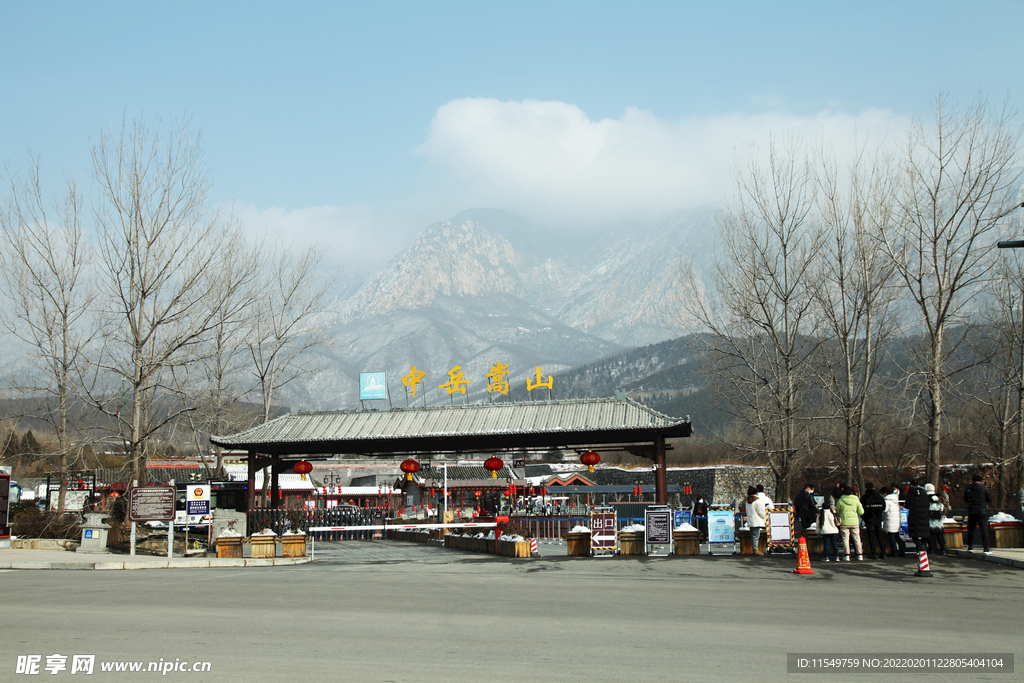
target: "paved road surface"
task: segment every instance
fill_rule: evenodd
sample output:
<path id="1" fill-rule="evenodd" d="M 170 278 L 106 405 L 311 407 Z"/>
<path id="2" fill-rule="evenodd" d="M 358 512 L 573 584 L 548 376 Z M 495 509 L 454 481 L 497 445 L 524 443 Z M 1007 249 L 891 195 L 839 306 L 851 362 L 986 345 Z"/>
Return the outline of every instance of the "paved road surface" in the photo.
<path id="1" fill-rule="evenodd" d="M 567 559 L 563 547 L 543 548 L 545 557 L 513 561 L 408 543 L 368 542 L 317 543 L 317 562 L 294 567 L 102 572 L 13 570 L 0 573 L 4 613 L 0 625 L 0 681 L 68 679 L 69 671 L 38 678 L 14 675 L 17 655 L 95 654 L 98 661 L 211 661 L 212 673 L 167 673 L 174 680 L 422 682 L 503 681 L 819 681 L 830 676 L 786 673 L 788 652 L 968 653 L 1014 652 L 1018 661 L 1015 675 L 918 674 L 927 681 L 1021 681 L 1024 664 L 1020 617 L 1024 611 L 1024 571 L 952 557 L 932 559 L 933 579 L 916 579 L 912 560 L 815 565 L 815 576 L 794 576 L 792 557 Z M 153 680 L 155 673 L 101 673 L 88 680 Z M 903 681 L 910 675 L 867 674 L 851 680 Z"/>

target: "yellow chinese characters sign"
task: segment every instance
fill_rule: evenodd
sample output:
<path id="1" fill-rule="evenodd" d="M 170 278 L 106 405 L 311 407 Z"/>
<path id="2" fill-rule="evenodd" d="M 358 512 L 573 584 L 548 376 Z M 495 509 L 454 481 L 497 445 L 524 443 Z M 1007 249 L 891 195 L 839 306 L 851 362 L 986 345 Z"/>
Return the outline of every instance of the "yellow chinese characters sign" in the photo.
<path id="1" fill-rule="evenodd" d="M 416 386 L 422 383 L 425 373 L 422 371 L 417 370 L 415 366 L 410 366 L 410 371 L 408 375 L 403 376 L 403 383 L 407 389 L 411 389 L 411 395 L 414 399 L 416 395 Z"/>
<path id="2" fill-rule="evenodd" d="M 460 366 L 455 366 L 452 370 L 448 371 L 449 378 L 448 382 L 438 386 L 442 389 L 447 389 L 447 394 L 461 393 L 465 395 L 467 392 L 466 388 L 471 382 L 465 379 L 464 373 Z"/>
<path id="3" fill-rule="evenodd" d="M 508 395 L 509 389 L 509 383 L 506 378 L 509 373 L 509 365 L 500 362 L 496 362 L 485 376 L 490 380 L 488 387 L 488 393 L 498 393 L 504 395 Z"/>
<path id="4" fill-rule="evenodd" d="M 531 393 L 535 388 L 545 387 L 550 391 L 553 387 L 553 377 L 549 375 L 545 381 L 542 377 L 542 371 L 539 366 L 535 368 L 536 370 L 536 381 L 534 382 L 527 378 L 527 388 Z"/>

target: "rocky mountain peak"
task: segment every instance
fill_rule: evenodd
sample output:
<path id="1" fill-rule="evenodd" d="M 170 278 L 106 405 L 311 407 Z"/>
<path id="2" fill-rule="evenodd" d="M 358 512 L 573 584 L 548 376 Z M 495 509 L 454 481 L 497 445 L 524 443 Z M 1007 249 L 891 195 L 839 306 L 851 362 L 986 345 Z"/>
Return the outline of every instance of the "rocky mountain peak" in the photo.
<path id="1" fill-rule="evenodd" d="M 360 289 L 350 302 L 347 318 L 380 316 L 399 310 L 415 309 L 429 305 L 439 297 L 477 297 L 493 294 L 522 295 L 521 269 L 525 260 L 504 237 L 490 232 L 474 219 L 457 217 L 452 220 L 435 223 L 422 232 L 414 242 Z"/>

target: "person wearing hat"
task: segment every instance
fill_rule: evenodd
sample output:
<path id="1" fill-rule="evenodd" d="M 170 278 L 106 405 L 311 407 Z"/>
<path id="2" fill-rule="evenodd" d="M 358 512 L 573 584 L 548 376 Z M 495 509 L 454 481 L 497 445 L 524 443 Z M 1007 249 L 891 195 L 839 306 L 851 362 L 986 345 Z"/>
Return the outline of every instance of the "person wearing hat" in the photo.
<path id="1" fill-rule="evenodd" d="M 991 554 L 989 545 L 988 524 L 988 505 L 992 503 L 992 497 L 988 489 L 981 483 L 983 478 L 979 472 L 972 476 L 972 483 L 965 490 L 964 499 L 968 506 L 967 537 L 967 551 L 973 551 L 974 537 L 974 529 L 978 526 L 981 535 L 985 555 Z"/>
<path id="2" fill-rule="evenodd" d="M 908 533 L 915 543 L 916 549 L 918 554 L 927 550 L 927 541 L 930 536 L 929 514 L 930 500 L 923 487 L 914 481 L 907 494 L 908 520 Z"/>
<path id="3" fill-rule="evenodd" d="M 901 525 L 900 512 L 899 490 L 894 486 L 889 486 L 883 492 L 883 498 L 885 502 L 885 509 L 883 515 L 883 528 L 887 535 L 892 556 L 905 557 L 905 546 L 900 535 L 900 529 Z"/>
<path id="4" fill-rule="evenodd" d="M 876 491 L 872 482 L 868 481 L 865 485 L 865 492 L 860 499 L 864 511 L 862 518 L 865 528 L 865 533 L 868 548 L 874 559 L 884 559 L 885 555 L 882 527 L 884 519 L 885 501 L 881 494 Z"/>
<path id="5" fill-rule="evenodd" d="M 831 496 L 826 499 L 821 509 L 818 520 L 818 532 L 823 541 L 823 546 L 824 562 L 830 562 L 830 549 L 834 554 L 834 561 L 839 562 L 839 549 L 838 542 L 840 521 L 835 509 Z"/>
<path id="6" fill-rule="evenodd" d="M 754 486 L 748 487 L 746 502 L 746 510 L 747 520 L 753 551 L 755 555 L 765 555 L 764 551 L 760 550 L 759 544 L 760 534 L 765 529 L 767 510 L 764 498 L 758 496 L 758 492 Z"/>
<path id="7" fill-rule="evenodd" d="M 927 483 L 924 488 L 925 492 L 929 499 L 929 515 L 930 549 L 933 551 L 939 551 L 942 555 L 946 555 L 945 537 L 943 521 L 945 511 L 945 507 L 941 499 L 936 493 L 934 484 Z"/>

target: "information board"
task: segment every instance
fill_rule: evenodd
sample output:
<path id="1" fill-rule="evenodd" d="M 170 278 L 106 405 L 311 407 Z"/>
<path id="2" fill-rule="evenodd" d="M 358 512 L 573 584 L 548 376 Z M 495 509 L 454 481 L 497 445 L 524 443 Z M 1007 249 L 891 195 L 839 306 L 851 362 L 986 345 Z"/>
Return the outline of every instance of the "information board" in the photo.
<path id="1" fill-rule="evenodd" d="M 590 523 L 591 531 L 591 546 L 594 556 L 613 556 L 617 547 L 617 515 L 613 509 L 598 509 L 591 513 Z"/>
<path id="2" fill-rule="evenodd" d="M 191 517 L 194 516 L 210 515 L 210 484 L 190 484 L 186 490 L 186 514 Z"/>
<path id="3" fill-rule="evenodd" d="M 10 531 L 8 527 L 9 523 L 9 510 L 10 488 L 11 475 L 7 473 L 0 473 L 0 537 L 10 537 Z"/>
<path id="4" fill-rule="evenodd" d="M 773 546 L 793 546 L 793 530 L 792 515 L 791 511 L 787 509 L 781 510 L 769 510 L 767 513 L 767 530 L 768 534 L 767 541 L 768 545 Z"/>
<path id="5" fill-rule="evenodd" d="M 711 554 L 732 554 L 735 549 L 735 518 L 732 510 L 710 510 L 708 514 L 708 529 Z"/>
<path id="6" fill-rule="evenodd" d="M 90 491 L 86 490 L 65 490 L 65 511 L 80 512 L 84 511 L 91 501 L 92 496 Z M 49 510 L 56 511 L 59 505 L 59 493 L 55 492 L 51 492 L 49 499 Z"/>
<path id="7" fill-rule="evenodd" d="M 658 545 L 671 544 L 672 540 L 671 515 L 671 511 L 667 509 L 661 510 L 655 510 L 647 509 L 645 512 L 645 521 L 646 545 Z"/>
<path id="8" fill-rule="evenodd" d="M 152 487 L 130 487 L 129 492 L 129 520 L 135 522 L 158 521 L 169 521 L 175 518 L 176 491 L 174 486 L 156 486 Z"/>
<path id="9" fill-rule="evenodd" d="M 674 528 L 679 527 L 685 524 L 689 524 L 692 526 L 696 526 L 693 524 L 692 511 L 688 510 L 678 510 L 673 513 L 674 518 L 673 522 Z"/>

